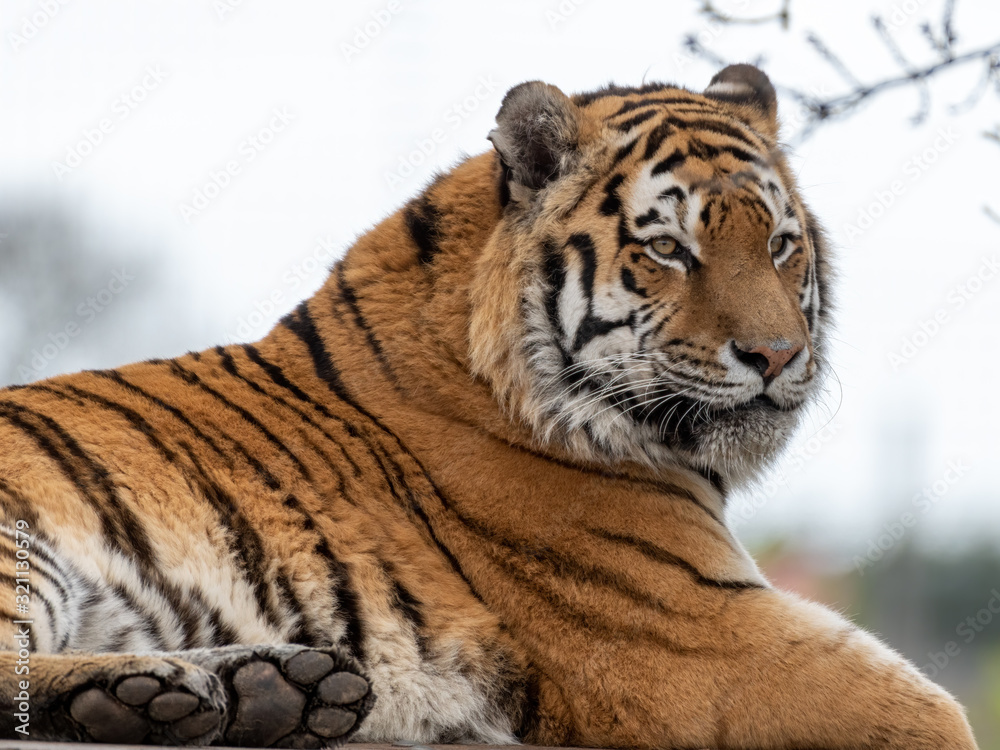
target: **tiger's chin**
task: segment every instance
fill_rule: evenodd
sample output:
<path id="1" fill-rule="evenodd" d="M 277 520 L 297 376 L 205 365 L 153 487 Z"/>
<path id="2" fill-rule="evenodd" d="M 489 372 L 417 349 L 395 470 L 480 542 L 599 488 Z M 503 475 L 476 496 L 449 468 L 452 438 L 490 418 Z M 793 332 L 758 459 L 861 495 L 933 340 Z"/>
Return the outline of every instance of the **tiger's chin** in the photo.
<path id="1" fill-rule="evenodd" d="M 806 402 L 779 404 L 764 394 L 742 403 L 728 408 L 714 408 L 705 404 L 698 418 L 689 425 L 687 439 L 672 445 L 673 450 L 683 461 L 702 471 L 709 471 L 721 477 L 727 490 L 747 485 L 757 479 L 774 462 L 798 427 Z"/>

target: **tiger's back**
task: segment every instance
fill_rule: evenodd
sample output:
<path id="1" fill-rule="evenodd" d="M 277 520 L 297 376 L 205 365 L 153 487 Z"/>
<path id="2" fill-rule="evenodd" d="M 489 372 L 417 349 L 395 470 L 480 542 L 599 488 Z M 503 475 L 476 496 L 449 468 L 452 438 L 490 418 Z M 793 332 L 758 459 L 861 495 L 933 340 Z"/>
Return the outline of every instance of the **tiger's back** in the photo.
<path id="1" fill-rule="evenodd" d="M 30 529 L 35 700 L 45 706 L 42 733 L 58 738 L 313 746 L 351 736 L 373 740 L 512 742 L 627 747 L 975 747 L 960 708 L 894 654 L 835 614 L 772 589 L 724 523 L 725 496 L 780 448 L 818 384 L 828 297 L 822 235 L 802 201 L 777 145 L 773 89 L 759 70 L 739 65 L 720 72 L 704 96 L 668 86 L 602 90 L 570 99 L 552 87 L 527 83 L 510 91 L 491 137 L 497 151 L 468 159 L 357 241 L 317 294 L 288 314 L 263 341 L 10 388 L 0 394 L 2 553 L 16 559 L 19 521 Z M 21 643 L 14 637 L 0 661 L 13 666 Z M 70 648 L 98 654 L 81 670 Z"/>

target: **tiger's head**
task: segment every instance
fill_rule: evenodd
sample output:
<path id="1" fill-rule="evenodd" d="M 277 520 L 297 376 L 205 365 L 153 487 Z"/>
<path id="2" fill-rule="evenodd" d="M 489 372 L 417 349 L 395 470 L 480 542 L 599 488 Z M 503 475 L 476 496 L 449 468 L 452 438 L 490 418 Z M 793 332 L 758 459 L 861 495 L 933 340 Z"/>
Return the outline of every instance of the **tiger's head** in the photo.
<path id="1" fill-rule="evenodd" d="M 779 146 L 775 91 L 763 72 L 749 65 L 733 65 L 719 72 L 701 95 L 668 85 L 605 89 L 573 97 L 539 81 L 519 85 L 507 93 L 489 138 L 495 146 L 502 217 L 477 266 L 471 332 L 473 368 L 490 382 L 496 395 L 543 441 L 560 441 L 573 453 L 594 460 L 632 460 L 658 466 L 679 462 L 731 487 L 753 477 L 783 446 L 818 387 L 822 370 L 822 335 L 828 308 L 827 270 L 821 230 L 802 200 Z"/>

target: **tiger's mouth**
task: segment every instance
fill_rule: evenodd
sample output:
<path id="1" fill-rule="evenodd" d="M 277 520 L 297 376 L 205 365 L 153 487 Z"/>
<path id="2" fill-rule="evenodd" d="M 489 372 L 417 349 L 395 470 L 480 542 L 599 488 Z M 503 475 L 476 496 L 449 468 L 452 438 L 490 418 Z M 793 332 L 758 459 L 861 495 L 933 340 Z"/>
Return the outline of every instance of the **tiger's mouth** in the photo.
<path id="1" fill-rule="evenodd" d="M 768 394 L 762 393 L 746 401 L 731 407 L 730 410 L 750 413 L 758 411 L 792 412 L 798 409 L 802 403 L 786 404 L 782 405 L 777 402 Z"/>
<path id="2" fill-rule="evenodd" d="M 696 447 L 700 437 L 718 427 L 745 426 L 789 418 L 803 406 L 804 401 L 780 403 L 768 394 L 760 394 L 742 402 L 725 405 L 688 396 L 672 396 L 654 401 L 635 410 L 636 418 L 656 431 L 661 442 L 679 447 L 692 449 Z"/>

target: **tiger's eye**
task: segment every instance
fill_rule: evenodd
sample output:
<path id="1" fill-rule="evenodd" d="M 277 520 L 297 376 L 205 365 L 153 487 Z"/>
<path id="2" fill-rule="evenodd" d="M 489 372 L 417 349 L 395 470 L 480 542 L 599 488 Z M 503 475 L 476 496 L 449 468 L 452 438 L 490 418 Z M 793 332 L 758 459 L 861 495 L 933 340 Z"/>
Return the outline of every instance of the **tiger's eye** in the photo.
<path id="1" fill-rule="evenodd" d="M 770 239 L 769 247 L 772 256 L 776 256 L 780 254 L 785 245 L 786 239 L 784 236 L 776 236 Z"/>
<path id="2" fill-rule="evenodd" d="M 670 256 L 676 253 L 679 247 L 679 243 L 674 238 L 662 238 L 651 241 L 650 245 L 651 249 L 658 254 L 664 256 Z"/>

